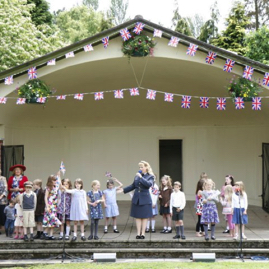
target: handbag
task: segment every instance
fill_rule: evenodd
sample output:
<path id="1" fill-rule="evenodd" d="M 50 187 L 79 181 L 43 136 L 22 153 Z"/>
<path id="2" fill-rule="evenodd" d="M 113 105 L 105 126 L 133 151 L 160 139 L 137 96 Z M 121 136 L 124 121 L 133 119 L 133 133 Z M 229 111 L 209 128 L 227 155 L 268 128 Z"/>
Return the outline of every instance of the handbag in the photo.
<path id="1" fill-rule="evenodd" d="M 228 214 L 232 214 L 232 208 L 230 207 L 223 207 L 223 209 L 222 214 L 226 214 L 224 215 Z"/>

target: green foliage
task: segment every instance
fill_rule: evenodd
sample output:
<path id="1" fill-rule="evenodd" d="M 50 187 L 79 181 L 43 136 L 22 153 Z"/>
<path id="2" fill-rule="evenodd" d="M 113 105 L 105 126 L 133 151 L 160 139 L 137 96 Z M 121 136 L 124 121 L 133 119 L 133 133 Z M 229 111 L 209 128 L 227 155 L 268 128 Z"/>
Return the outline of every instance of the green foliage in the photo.
<path id="1" fill-rule="evenodd" d="M 0 51 L 0 71 L 10 68 L 51 52 L 65 45 L 61 41 L 59 33 L 47 25 L 42 25 L 38 30 L 32 21 L 30 12 L 33 6 L 31 5 L 27 5 L 27 0 L 0 0 L 0 44 L 1 42 Z"/>
<path id="2" fill-rule="evenodd" d="M 109 8 L 108 15 L 108 17 L 111 17 L 114 25 L 118 25 L 123 23 L 128 20 L 130 19 L 128 18 L 126 18 L 127 10 L 129 5 L 129 1 L 127 0 L 111 0 L 111 4 Z"/>
<path id="3" fill-rule="evenodd" d="M 227 27 L 218 38 L 212 40 L 211 43 L 214 45 L 227 50 L 233 51 L 239 54 L 244 56 L 246 54 L 245 41 L 245 30 L 249 23 L 248 19 L 245 14 L 244 5 L 243 6 L 240 2 L 236 2 L 229 15 L 230 16 L 226 19 L 227 25 Z"/>
<path id="4" fill-rule="evenodd" d="M 105 19 L 103 12 L 97 12 L 92 8 L 85 5 L 76 6 L 66 12 L 65 10 L 57 12 L 54 19 L 56 24 L 60 29 L 66 42 L 73 43 L 89 37 L 104 30 L 108 29 L 112 27 L 111 21 Z"/>
<path id="5" fill-rule="evenodd" d="M 257 31 L 251 32 L 248 36 L 247 34 L 246 43 L 247 49 L 246 53 L 246 57 L 260 62 L 269 65 L 269 31 L 268 27 L 264 26 Z"/>
<path id="6" fill-rule="evenodd" d="M 188 36 L 192 36 L 193 35 L 191 29 L 190 24 L 188 20 L 189 19 L 184 18 L 180 18 L 182 19 L 179 19 L 176 26 L 175 31 L 179 32 Z"/>
<path id="7" fill-rule="evenodd" d="M 97 10 L 99 6 L 99 0 L 83 0 L 83 5 L 85 5 L 89 7 L 91 7 L 95 10 Z"/>
<path id="8" fill-rule="evenodd" d="M 30 4 L 34 4 L 34 8 L 30 11 L 32 20 L 35 25 L 38 26 L 44 24 L 52 25 L 52 15 L 49 11 L 49 5 L 47 1 L 45 0 L 27 0 L 27 3 Z"/>

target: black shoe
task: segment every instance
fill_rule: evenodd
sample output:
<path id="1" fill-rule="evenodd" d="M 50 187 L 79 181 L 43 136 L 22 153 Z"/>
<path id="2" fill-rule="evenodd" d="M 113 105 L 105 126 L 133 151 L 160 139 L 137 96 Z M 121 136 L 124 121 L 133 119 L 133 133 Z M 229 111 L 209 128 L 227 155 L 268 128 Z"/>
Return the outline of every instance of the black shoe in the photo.
<path id="1" fill-rule="evenodd" d="M 34 241 L 34 237 L 32 233 L 30 236 L 30 241 Z"/>
<path id="2" fill-rule="evenodd" d="M 57 239 L 53 236 L 49 236 L 49 240 L 55 240 Z"/>
<path id="3" fill-rule="evenodd" d="M 182 234 L 181 239 L 185 240 L 187 238 L 183 235 Z"/>
<path id="4" fill-rule="evenodd" d="M 172 233 L 172 229 L 171 230 L 167 230 L 163 233 Z"/>
<path id="5" fill-rule="evenodd" d="M 63 236 L 59 236 L 58 239 L 58 240 L 62 240 L 63 238 Z"/>
<path id="6" fill-rule="evenodd" d="M 140 239 L 145 239 L 145 237 L 146 236 L 142 235 L 141 234 Z"/>
<path id="7" fill-rule="evenodd" d="M 141 237 L 142 236 L 138 235 L 137 234 L 136 239 L 141 239 Z"/>
<path id="8" fill-rule="evenodd" d="M 77 236 L 73 236 L 72 239 L 73 242 L 77 240 Z"/>
<path id="9" fill-rule="evenodd" d="M 230 232 L 229 229 L 227 229 L 222 232 L 224 233 L 229 233 Z"/>
<path id="10" fill-rule="evenodd" d="M 162 229 L 164 230 L 160 231 L 160 233 L 166 233 L 167 229 Z"/>
<path id="11" fill-rule="evenodd" d="M 92 240 L 93 239 L 93 235 L 90 235 L 88 238 L 88 240 Z"/>
<path id="12" fill-rule="evenodd" d="M 24 235 L 24 241 L 26 242 L 30 241 L 29 240 L 27 235 Z"/>
<path id="13" fill-rule="evenodd" d="M 94 236 L 94 240 L 98 240 L 100 238 L 97 236 L 98 235 Z"/>
<path id="14" fill-rule="evenodd" d="M 208 228 L 208 231 L 211 231 L 211 228 Z"/>
<path id="15" fill-rule="evenodd" d="M 211 236 L 212 241 L 213 240 L 216 240 L 215 236 Z"/>
<path id="16" fill-rule="evenodd" d="M 46 240 L 48 236 L 47 235 L 43 233 L 42 235 L 41 233 L 40 239 L 43 240 L 43 239 Z"/>
<path id="17" fill-rule="evenodd" d="M 108 230 L 106 229 L 104 229 L 104 233 L 108 233 Z"/>
<path id="18" fill-rule="evenodd" d="M 146 228 L 145 233 L 149 233 L 149 228 Z"/>
<path id="19" fill-rule="evenodd" d="M 156 233 L 155 229 L 153 229 L 152 228 L 151 233 Z"/>
<path id="20" fill-rule="evenodd" d="M 119 233 L 119 230 L 115 229 L 114 228 L 114 233 Z"/>
<path id="21" fill-rule="evenodd" d="M 41 235 L 40 231 L 37 231 L 37 234 L 32 238 L 36 239 L 40 239 Z"/>
<path id="22" fill-rule="evenodd" d="M 205 237 L 205 240 L 208 241 L 209 239 L 209 237 Z"/>
<path id="23" fill-rule="evenodd" d="M 175 239 L 180 239 L 180 235 L 176 235 L 172 238 Z"/>
<path id="24" fill-rule="evenodd" d="M 66 235 L 65 238 L 65 240 L 69 240 L 70 239 L 68 235 Z"/>
<path id="25" fill-rule="evenodd" d="M 85 236 L 81 236 L 81 240 L 84 241 L 86 241 L 86 237 Z"/>

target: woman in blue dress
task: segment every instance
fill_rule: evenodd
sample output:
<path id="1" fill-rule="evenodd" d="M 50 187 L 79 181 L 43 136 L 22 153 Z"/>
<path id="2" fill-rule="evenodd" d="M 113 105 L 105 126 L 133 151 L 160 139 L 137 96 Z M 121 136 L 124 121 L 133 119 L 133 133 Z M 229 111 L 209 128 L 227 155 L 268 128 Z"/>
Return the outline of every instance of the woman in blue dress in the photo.
<path id="1" fill-rule="evenodd" d="M 128 186 L 123 189 L 124 193 L 127 193 L 134 190 L 134 194 L 132 198 L 131 212 L 129 216 L 136 218 L 137 235 L 136 239 L 145 239 L 145 232 L 148 218 L 152 218 L 153 214 L 152 213 L 152 202 L 151 197 L 149 191 L 150 187 L 154 185 L 154 174 L 151 168 L 150 164 L 144 161 L 140 161 L 138 165 L 139 165 L 139 171 L 136 175 L 132 184 Z"/>

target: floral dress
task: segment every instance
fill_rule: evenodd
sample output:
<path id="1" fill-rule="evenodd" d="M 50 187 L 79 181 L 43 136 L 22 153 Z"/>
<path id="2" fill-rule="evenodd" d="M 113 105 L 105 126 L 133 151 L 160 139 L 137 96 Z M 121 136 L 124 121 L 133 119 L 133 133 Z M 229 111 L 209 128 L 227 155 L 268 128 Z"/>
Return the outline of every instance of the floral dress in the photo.
<path id="1" fill-rule="evenodd" d="M 103 213 L 101 203 L 98 203 L 96 207 L 90 205 L 90 218 L 93 219 L 103 219 Z M 89 200 L 93 203 L 98 200 L 102 199 L 102 195 L 103 195 L 101 191 L 100 191 L 93 193 L 93 191 L 89 191 L 87 194 L 87 196 L 91 199 Z"/>
<path id="2" fill-rule="evenodd" d="M 62 224 L 61 223 L 57 217 L 57 208 L 58 196 L 58 192 L 60 184 L 60 181 L 57 177 L 56 184 L 52 190 L 51 190 L 47 188 L 48 192 L 48 200 L 49 210 L 45 209 L 43 221 L 43 227 L 54 228 L 52 227 L 57 227 Z"/>

